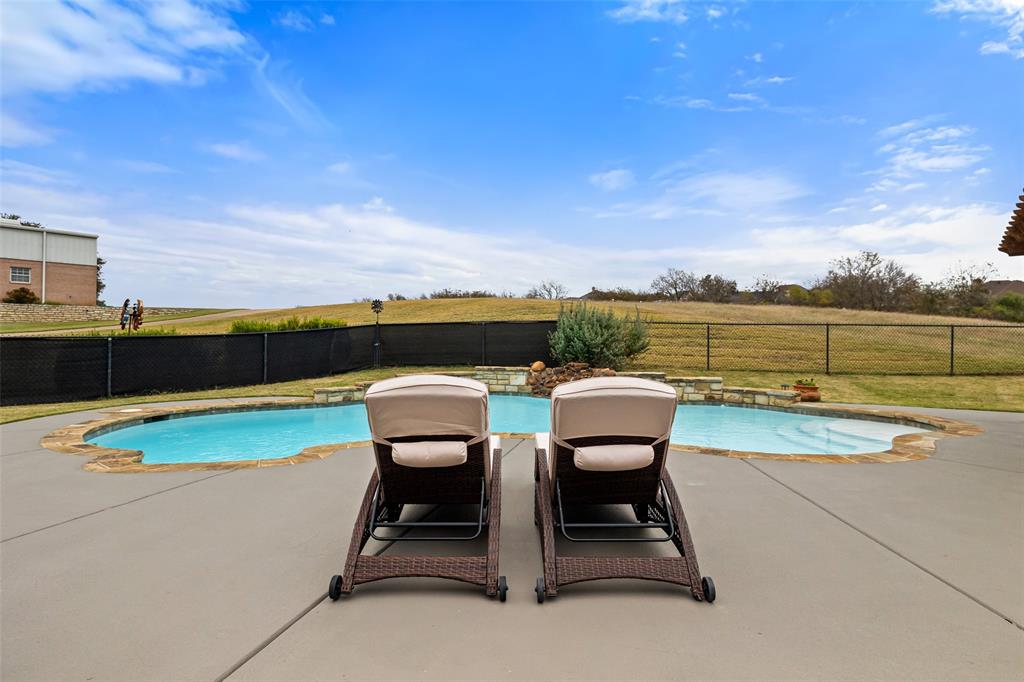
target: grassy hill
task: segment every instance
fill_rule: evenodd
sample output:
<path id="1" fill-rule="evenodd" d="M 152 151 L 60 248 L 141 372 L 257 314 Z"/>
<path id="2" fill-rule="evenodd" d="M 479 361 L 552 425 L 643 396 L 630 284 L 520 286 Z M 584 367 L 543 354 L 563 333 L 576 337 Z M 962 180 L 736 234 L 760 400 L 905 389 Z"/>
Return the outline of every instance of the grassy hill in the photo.
<path id="1" fill-rule="evenodd" d="M 656 321 L 735 322 L 900 323 L 977 324 L 984 321 L 978 319 L 852 310 L 828 309 L 773 305 L 746 305 L 682 302 L 644 303 L 592 302 L 588 305 L 613 308 L 627 314 L 639 309 L 642 315 Z M 471 299 L 440 299 L 385 302 L 381 323 L 555 319 L 562 302 L 527 299 L 475 298 Z M 204 320 L 200 318 L 155 324 L 151 323 L 146 327 L 173 327 L 180 333 L 205 334 L 226 332 L 234 319 L 280 321 L 293 316 L 342 319 L 350 325 L 373 323 L 374 317 L 368 303 L 347 303 L 261 311 L 226 319 Z"/>

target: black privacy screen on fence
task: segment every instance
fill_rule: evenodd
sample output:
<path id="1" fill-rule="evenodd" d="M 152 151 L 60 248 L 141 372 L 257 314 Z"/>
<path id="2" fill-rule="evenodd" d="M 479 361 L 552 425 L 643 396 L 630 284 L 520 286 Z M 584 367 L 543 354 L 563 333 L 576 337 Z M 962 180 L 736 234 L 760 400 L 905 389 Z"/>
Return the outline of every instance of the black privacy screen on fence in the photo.
<path id="1" fill-rule="evenodd" d="M 374 366 L 457 365 L 524 365 L 538 359 L 550 364 L 548 334 L 556 327 L 553 321 L 401 324 L 287 332 L 223 335 L 60 338 L 6 337 L 0 340 L 0 403 L 7 405 L 89 399 L 106 396 L 199 389 L 285 381 L 330 375 Z M 1024 325 L 926 325 L 686 323 L 650 322 L 650 347 L 632 368 L 699 373 L 737 370 L 806 373 L 893 374 L 1024 374 Z"/>
<path id="2" fill-rule="evenodd" d="M 99 338 L 50 338 L 8 337 L 0 340 L 0 403 L 7 405 L 78 400 L 117 395 L 193 390 L 295 380 L 330 375 L 374 366 L 447 365 L 520 365 L 539 359 L 549 362 L 547 336 L 555 322 L 496 322 L 478 323 L 405 324 L 368 326 L 289 332 L 187 336 L 147 336 Z"/>

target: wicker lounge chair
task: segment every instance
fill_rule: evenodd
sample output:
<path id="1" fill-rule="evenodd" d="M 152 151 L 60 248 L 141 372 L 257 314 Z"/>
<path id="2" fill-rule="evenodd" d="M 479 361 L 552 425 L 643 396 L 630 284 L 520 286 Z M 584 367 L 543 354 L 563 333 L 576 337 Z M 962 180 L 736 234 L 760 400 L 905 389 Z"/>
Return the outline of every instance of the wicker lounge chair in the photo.
<path id="1" fill-rule="evenodd" d="M 488 432 L 488 389 L 480 382 L 456 377 L 421 375 L 390 379 L 373 384 L 366 392 L 365 401 L 377 464 L 360 507 L 342 575 L 332 576 L 328 595 L 334 600 L 353 591 L 355 585 L 388 578 L 409 577 L 445 578 L 484 586 L 487 594 L 506 601 L 507 579 L 497 574 L 499 552 L 501 461 L 500 440 Z M 431 556 L 365 555 L 361 552 L 370 538 L 387 541 L 474 540 L 486 533 L 487 554 L 472 556 Z M 401 517 L 404 505 L 479 505 L 479 512 L 473 521 L 437 521 Z"/>
<path id="2" fill-rule="evenodd" d="M 632 578 L 667 582 L 689 587 L 694 599 L 713 602 L 716 595 L 711 577 L 701 577 L 686 519 L 665 463 L 677 401 L 674 389 L 658 382 L 626 377 L 608 377 L 587 379 L 558 386 L 551 395 L 551 433 L 537 433 L 535 468 L 535 520 L 541 532 L 544 575 L 536 581 L 537 602 L 557 595 L 560 586 L 597 579 Z M 555 532 L 574 542 L 672 542 L 681 556 L 557 556 Z M 573 520 L 573 511 L 583 511 L 582 506 L 629 504 L 636 522 L 581 522 Z"/>

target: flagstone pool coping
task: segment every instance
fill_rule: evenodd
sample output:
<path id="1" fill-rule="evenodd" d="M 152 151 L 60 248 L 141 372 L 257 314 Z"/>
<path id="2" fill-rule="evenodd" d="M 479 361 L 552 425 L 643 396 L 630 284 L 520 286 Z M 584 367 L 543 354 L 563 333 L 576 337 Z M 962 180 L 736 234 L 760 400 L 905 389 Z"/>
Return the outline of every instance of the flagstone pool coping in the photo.
<path id="1" fill-rule="evenodd" d="M 309 399 L 297 398 L 271 400 L 232 405 L 203 403 L 168 407 L 129 407 L 104 411 L 101 418 L 74 424 L 53 431 L 41 439 L 40 446 L 55 452 L 89 457 L 83 468 L 91 472 L 129 473 L 183 471 L 208 471 L 289 466 L 324 459 L 341 450 L 369 445 L 370 441 L 323 444 L 308 447 L 295 454 L 271 459 L 241 459 L 228 461 L 150 464 L 143 462 L 143 452 L 138 450 L 107 448 L 87 442 L 88 438 L 119 429 L 165 419 L 249 411 L 284 409 L 319 409 L 329 406 Z M 951 436 L 960 437 L 980 434 L 983 429 L 971 423 L 898 409 L 872 409 L 820 404 L 797 404 L 789 407 L 742 405 L 741 409 L 766 409 L 818 416 L 830 416 L 902 424 L 926 430 L 894 437 L 891 448 L 881 452 L 845 455 L 799 454 L 782 454 L 724 449 L 678 444 L 670 445 L 671 449 L 680 452 L 735 458 L 835 464 L 892 463 L 920 460 L 930 457 L 938 439 Z M 533 433 L 499 433 L 501 437 L 533 439 Z"/>

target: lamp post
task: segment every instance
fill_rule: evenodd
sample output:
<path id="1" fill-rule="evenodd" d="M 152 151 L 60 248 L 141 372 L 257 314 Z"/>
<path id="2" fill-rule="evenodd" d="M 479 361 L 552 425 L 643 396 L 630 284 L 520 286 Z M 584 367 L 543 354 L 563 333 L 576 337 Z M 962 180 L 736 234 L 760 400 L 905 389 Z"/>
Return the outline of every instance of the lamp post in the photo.
<path id="1" fill-rule="evenodd" d="M 380 367 L 380 354 L 381 340 L 380 333 L 379 316 L 383 309 L 383 302 L 379 299 L 373 299 L 371 303 L 371 309 L 375 316 L 375 328 L 373 350 L 373 365 L 375 368 Z"/>

